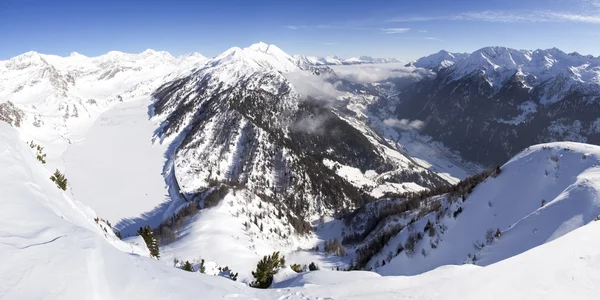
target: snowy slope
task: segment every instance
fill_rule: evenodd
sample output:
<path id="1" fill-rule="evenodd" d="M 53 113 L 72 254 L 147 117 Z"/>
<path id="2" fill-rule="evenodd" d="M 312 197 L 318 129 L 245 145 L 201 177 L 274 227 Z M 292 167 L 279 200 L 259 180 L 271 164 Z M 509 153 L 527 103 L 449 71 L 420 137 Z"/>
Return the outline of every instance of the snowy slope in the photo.
<path id="1" fill-rule="evenodd" d="M 442 206 L 438 219 L 433 213 L 424 217 L 405 229 L 389 241 L 376 260 L 383 260 L 389 251 L 395 252 L 398 245 L 405 242 L 410 232 L 423 232 L 423 240 L 417 243 L 414 255 L 399 254 L 377 271 L 382 274 L 418 274 L 448 264 L 461 264 L 468 262 L 485 266 L 511 257 L 558 238 L 573 230 L 588 224 L 600 215 L 600 177 L 600 147 L 591 145 L 565 142 L 533 146 L 522 152 L 502 167 L 502 173 L 496 177 L 491 177 L 477 186 L 464 202 L 459 200 L 448 206 Z M 430 236 L 422 231 L 428 220 L 436 227 L 436 235 Z M 501 236 L 486 241 L 486 234 L 488 230 L 501 232 Z M 462 213 L 452 215 L 460 206 Z"/>
<path id="2" fill-rule="evenodd" d="M 95 213 L 60 190 L 48 179 L 50 174 L 33 156 L 28 146 L 21 142 L 16 131 L 0 121 L 0 150 L 3 154 L 0 160 L 0 185 L 4 195 L 0 200 L 0 256 L 7 258 L 0 266 L 0 298 L 5 299 L 145 299 L 157 297 L 164 299 L 180 299 L 181 295 L 191 295 L 192 291 L 184 291 L 191 286 L 202 289 L 205 296 L 212 299 L 242 290 L 243 286 L 221 278 L 205 276 L 199 282 L 198 275 L 185 273 L 175 268 L 164 266 L 154 260 L 138 255 L 126 253 L 118 249 L 129 250 L 133 247 L 120 241 L 110 232 L 106 233 L 94 221 Z"/>
<path id="3" fill-rule="evenodd" d="M 0 212 L 0 256 L 11 258 L 0 265 L 0 298 L 6 299 L 177 299 L 197 297 L 200 292 L 205 299 L 237 298 L 242 299 L 400 299 L 405 298 L 428 299 L 595 299 L 600 290 L 596 283 L 600 280 L 600 244 L 596 238 L 600 225 L 596 222 L 578 229 L 539 247 L 487 267 L 463 266 L 447 266 L 417 276 L 381 277 L 374 273 L 322 271 L 287 276 L 275 284 L 277 288 L 266 290 L 256 290 L 220 277 L 182 271 L 151 259 L 122 252 L 111 245 L 119 242 L 110 236 L 104 237 L 102 230 L 92 221 L 93 212 L 75 201 L 70 200 L 47 179 L 48 173 L 35 159 L 27 146 L 22 143 L 14 130 L 2 122 L 0 126 L 0 149 L 4 155 L 0 159 L 0 183 L 5 196 L 0 199 L 3 208 Z M 289 274 L 286 269 L 281 275 Z"/>

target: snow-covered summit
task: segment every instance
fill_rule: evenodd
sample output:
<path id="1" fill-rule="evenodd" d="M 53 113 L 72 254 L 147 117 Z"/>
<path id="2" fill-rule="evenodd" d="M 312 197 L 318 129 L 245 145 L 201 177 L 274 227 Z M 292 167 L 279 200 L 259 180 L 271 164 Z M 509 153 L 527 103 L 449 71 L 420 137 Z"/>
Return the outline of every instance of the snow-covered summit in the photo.
<path id="1" fill-rule="evenodd" d="M 462 54 L 458 55 L 444 51 L 417 60 L 414 65 L 418 67 L 441 70 L 445 68 L 453 77 L 455 81 L 472 74 L 481 74 L 493 88 L 499 89 L 516 74 L 529 78 L 521 83 L 526 86 L 543 85 L 543 102 L 554 102 L 560 100 L 573 86 L 592 85 L 597 89 L 600 84 L 600 58 L 589 55 L 583 55 L 576 53 L 566 53 L 556 48 L 533 50 L 518 50 L 505 47 L 483 47 L 470 54 Z"/>
<path id="2" fill-rule="evenodd" d="M 435 69 L 448 67 L 452 65 L 458 61 L 466 57 L 468 55 L 465 53 L 451 53 L 442 49 L 441 51 L 419 59 L 411 64 L 416 67 L 430 69 Z"/>

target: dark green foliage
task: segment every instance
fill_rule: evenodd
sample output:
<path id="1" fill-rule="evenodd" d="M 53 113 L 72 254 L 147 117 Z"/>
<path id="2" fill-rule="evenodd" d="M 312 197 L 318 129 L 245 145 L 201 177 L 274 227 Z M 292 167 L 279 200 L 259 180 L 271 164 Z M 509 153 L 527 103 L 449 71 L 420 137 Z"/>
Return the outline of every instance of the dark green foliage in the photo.
<path id="1" fill-rule="evenodd" d="M 188 261 L 186 261 L 183 265 L 181 269 L 186 271 L 193 272 L 193 268 L 192 264 Z"/>
<path id="2" fill-rule="evenodd" d="M 293 264 L 289 266 L 291 267 L 290 268 L 297 273 L 301 273 L 302 271 L 302 266 L 298 264 Z"/>
<path id="3" fill-rule="evenodd" d="M 116 237 L 119 237 L 117 238 L 122 239 L 122 235 L 121 235 L 120 231 L 116 230 L 113 230 L 114 233 Z"/>
<path id="4" fill-rule="evenodd" d="M 258 262 L 256 271 L 251 272 L 255 279 L 256 280 L 249 285 L 252 287 L 265 289 L 272 285 L 273 277 L 279 270 L 285 266 L 285 256 L 280 256 L 279 252 L 274 252 L 273 254 L 268 256 L 264 256 L 263 259 Z"/>
<path id="5" fill-rule="evenodd" d="M 496 169 L 491 169 L 465 179 L 454 185 L 441 186 L 420 192 L 411 192 L 400 194 L 386 194 L 385 197 L 390 198 L 404 199 L 404 201 L 398 202 L 384 207 L 375 215 L 362 222 L 365 228 L 361 233 L 356 232 L 345 236 L 342 240 L 342 244 L 354 244 L 363 240 L 384 220 L 390 216 L 399 215 L 406 212 L 418 209 L 423 209 L 418 215 L 423 216 L 440 208 L 439 201 L 434 202 L 427 206 L 426 204 L 430 197 L 446 194 L 451 198 L 465 197 L 465 195 L 470 194 L 477 184 L 483 181 L 496 172 Z M 350 223 L 354 217 L 367 208 L 361 207 L 345 217 L 346 224 Z"/>
<path id="6" fill-rule="evenodd" d="M 57 169 L 54 173 L 50 178 L 53 182 L 55 182 L 58 187 L 63 190 L 66 190 L 67 186 L 67 180 L 65 176 Z"/>
<path id="7" fill-rule="evenodd" d="M 204 258 L 203 260 L 202 258 L 199 266 L 199 272 L 204 274 L 206 271 Z M 236 277 L 237 279 L 237 276 Z"/>
<path id="8" fill-rule="evenodd" d="M 151 228 L 148 226 L 144 226 L 146 227 L 140 227 L 140 228 L 137 233 L 139 235 L 143 238 L 150 252 L 150 256 L 152 257 L 159 258 L 160 256 L 159 251 L 159 247 L 157 239 L 155 238 Z"/>
<path id="9" fill-rule="evenodd" d="M 46 163 L 46 154 L 42 152 L 44 148 L 36 144 L 32 141 L 31 141 L 29 145 L 31 148 L 36 150 L 36 156 L 37 160 L 44 164 Z"/>
<path id="10" fill-rule="evenodd" d="M 235 273 L 231 270 L 230 270 L 228 266 L 223 267 L 225 268 L 219 268 L 220 274 L 219 272 L 219 276 L 227 278 L 233 281 L 237 281 L 238 273 Z"/>
<path id="11" fill-rule="evenodd" d="M 385 231 L 380 233 L 375 237 L 364 243 L 366 244 L 356 250 L 356 260 L 354 266 L 358 269 L 364 268 L 372 257 L 381 251 L 385 246 L 389 240 L 404 228 L 402 225 L 396 225 Z"/>
<path id="12" fill-rule="evenodd" d="M 308 267 L 309 269 L 309 271 L 316 271 L 320 269 L 318 265 L 313 262 L 311 262 Z"/>
<path id="13" fill-rule="evenodd" d="M 215 206 L 228 194 L 229 190 L 229 186 L 228 186 L 224 184 L 220 184 L 219 186 L 212 189 L 204 199 L 204 207 L 206 208 L 210 208 Z"/>
<path id="14" fill-rule="evenodd" d="M 175 241 L 177 237 L 176 233 L 183 225 L 187 217 L 194 216 L 199 210 L 198 205 L 194 200 L 186 206 L 168 219 L 162 222 L 155 230 L 157 236 L 161 244 L 165 245 L 171 243 Z"/>
<path id="15" fill-rule="evenodd" d="M 462 207 L 460 207 L 453 213 L 453 217 L 455 218 L 462 213 L 463 210 Z"/>

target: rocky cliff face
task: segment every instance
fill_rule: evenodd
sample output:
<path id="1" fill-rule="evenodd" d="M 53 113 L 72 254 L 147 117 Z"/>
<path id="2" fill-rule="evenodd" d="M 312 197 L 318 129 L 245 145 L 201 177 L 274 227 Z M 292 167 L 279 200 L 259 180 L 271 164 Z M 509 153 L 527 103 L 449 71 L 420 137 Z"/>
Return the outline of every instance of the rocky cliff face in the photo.
<path id="1" fill-rule="evenodd" d="M 359 206 L 372 200 L 368 188 L 352 183 L 341 175 L 339 169 L 326 161 L 358 169 L 362 173 L 372 173 L 374 178 L 381 174 L 410 174 L 424 186 L 436 186 L 445 182 L 435 174 L 418 166 L 388 145 L 363 123 L 354 123 L 355 119 L 343 110 L 345 102 L 330 101 L 300 93 L 284 74 L 298 71 L 308 76 L 333 76 L 331 70 L 307 67 L 273 45 L 257 44 L 245 49 L 233 48 L 218 56 L 190 76 L 164 85 L 154 95 L 156 99 L 154 109 L 155 117 L 164 121 L 156 136 L 172 141 L 172 160 L 168 167 L 181 193 L 187 200 L 196 197 L 212 186 L 221 183 L 239 186 L 269 201 L 279 203 L 299 216 L 325 214 Z M 402 182 L 402 176 L 398 175 L 388 180 Z"/>

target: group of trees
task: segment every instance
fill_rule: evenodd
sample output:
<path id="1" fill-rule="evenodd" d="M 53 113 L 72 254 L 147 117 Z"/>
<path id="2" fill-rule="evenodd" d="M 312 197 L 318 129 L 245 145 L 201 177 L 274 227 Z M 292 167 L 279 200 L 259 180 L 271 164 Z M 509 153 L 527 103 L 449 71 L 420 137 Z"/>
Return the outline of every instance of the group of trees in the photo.
<path id="1" fill-rule="evenodd" d="M 32 141 L 31 140 L 29 144 L 30 148 L 37 150 L 36 151 L 36 156 L 37 160 L 44 164 L 46 163 L 46 154 L 42 152 L 44 148 L 39 145 L 36 144 Z"/>
<path id="2" fill-rule="evenodd" d="M 50 178 L 59 188 L 66 191 L 67 187 L 67 179 L 63 173 L 61 173 L 57 168 Z M 42 164 L 46 164 L 46 154 L 42 152 L 44 148 L 37 144 L 36 144 L 32 141 L 31 140 L 29 144 L 28 144 L 30 148 L 34 149 L 36 152 L 36 159 L 42 163 Z"/>
<path id="3" fill-rule="evenodd" d="M 344 236 L 341 244 L 353 244 L 363 241 L 363 245 L 356 250 L 357 256 L 354 268 L 360 269 L 365 267 L 372 257 L 381 251 L 390 238 L 396 235 L 403 227 L 395 226 L 379 233 L 374 237 L 364 241 L 376 228 L 384 228 L 383 223 L 388 218 L 395 215 L 400 215 L 411 211 L 420 210 L 418 215 L 421 217 L 442 208 L 439 200 L 433 200 L 432 197 L 446 194 L 451 201 L 459 199 L 465 200 L 467 195 L 471 193 L 475 187 L 489 177 L 494 177 L 501 173 L 500 166 L 465 179 L 454 185 L 442 186 L 419 192 L 410 192 L 402 194 L 388 194 L 387 197 L 403 199 L 402 201 L 382 202 L 380 206 L 375 209 L 365 206 L 348 215 L 345 220 L 347 225 L 360 222 L 364 229 Z M 413 255 L 416 242 L 422 238 L 422 233 L 410 235 L 406 243 L 399 252 L 405 250 L 408 256 Z M 431 236 L 437 234 L 434 225 L 429 221 L 424 230 Z M 452 214 L 455 218 L 463 211 L 461 206 Z M 373 210 L 376 213 L 368 213 Z M 412 219 L 411 223 L 417 220 Z"/>
<path id="4" fill-rule="evenodd" d="M 325 241 L 324 246 L 324 251 L 327 253 L 339 256 L 345 256 L 346 254 L 345 249 L 337 238 L 327 241 Z"/>

